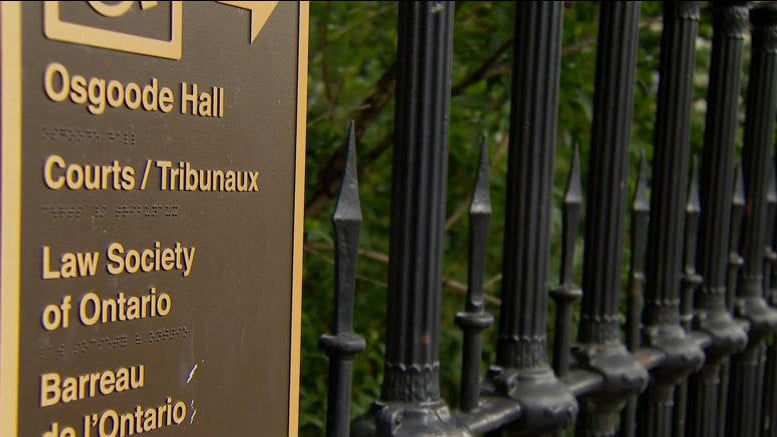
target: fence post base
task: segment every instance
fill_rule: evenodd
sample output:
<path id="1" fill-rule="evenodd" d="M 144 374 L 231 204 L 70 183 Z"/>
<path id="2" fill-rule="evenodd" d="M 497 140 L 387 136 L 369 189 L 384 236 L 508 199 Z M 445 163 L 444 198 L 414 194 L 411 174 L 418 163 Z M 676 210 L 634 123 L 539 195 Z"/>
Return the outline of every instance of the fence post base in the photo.
<path id="1" fill-rule="evenodd" d="M 450 410 L 444 402 L 436 402 L 413 404 L 375 401 L 369 412 L 355 420 L 351 427 L 351 436 L 358 437 L 473 437 L 471 433 L 458 426 Z"/>
<path id="2" fill-rule="evenodd" d="M 601 389 L 581 399 L 582 416 L 578 423 L 578 432 L 583 436 L 606 436 L 615 435 L 617 414 L 629 400 L 644 390 L 648 381 L 648 372 L 622 344 L 618 343 L 613 344 L 602 343 L 582 345 L 574 349 L 575 355 L 581 367 L 597 373 L 603 376 L 604 382 Z"/>
<path id="3" fill-rule="evenodd" d="M 531 430 L 531 435 L 559 430 L 569 425 L 577 415 L 578 409 L 578 402 L 567 386 L 558 379 L 549 366 L 530 369 L 506 369 L 494 366 L 490 369 L 487 379 L 497 396 L 505 396 L 516 401 L 520 406 L 520 418 L 509 427 L 510 435 L 522 436 L 521 429 Z"/>

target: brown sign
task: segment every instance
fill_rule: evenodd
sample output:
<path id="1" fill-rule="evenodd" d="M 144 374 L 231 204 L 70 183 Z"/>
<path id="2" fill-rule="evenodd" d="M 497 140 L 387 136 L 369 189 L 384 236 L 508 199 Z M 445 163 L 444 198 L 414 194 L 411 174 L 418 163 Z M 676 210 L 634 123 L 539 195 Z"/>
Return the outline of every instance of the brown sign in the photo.
<path id="1" fill-rule="evenodd" d="M 276 437 L 297 435 L 300 316 L 302 212 L 304 176 L 308 5 L 303 2 L 48 1 L 44 2 L 3 2 L 0 11 L 2 110 L 0 289 L 0 437 L 122 437 L 140 434 L 201 436 L 244 435 Z"/>

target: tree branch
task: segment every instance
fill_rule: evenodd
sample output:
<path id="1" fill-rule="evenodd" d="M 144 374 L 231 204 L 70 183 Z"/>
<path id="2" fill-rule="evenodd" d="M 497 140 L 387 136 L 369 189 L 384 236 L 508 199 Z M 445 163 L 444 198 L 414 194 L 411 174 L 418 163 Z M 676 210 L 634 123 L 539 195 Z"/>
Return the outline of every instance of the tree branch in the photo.
<path id="1" fill-rule="evenodd" d="M 321 257 L 327 260 L 330 264 L 334 265 L 334 260 L 330 257 L 325 256 L 322 251 L 334 252 L 334 248 L 332 244 L 326 243 L 309 243 L 304 245 L 304 250 Z M 360 248 L 357 252 L 359 256 L 388 265 L 389 259 L 388 255 L 381 252 Z M 442 277 L 442 285 L 457 294 L 464 296 L 467 291 L 467 285 L 452 278 Z M 389 287 L 386 283 L 358 274 L 355 276 L 359 279 L 384 288 Z M 485 294 L 484 300 L 493 305 L 500 306 L 502 301 L 499 298 Z M 485 282 L 490 283 L 499 282 L 491 278 Z M 498 275 L 500 280 L 502 275 Z"/>
<path id="2" fill-rule="evenodd" d="M 345 143 L 343 143 L 324 164 L 319 167 L 317 188 L 307 204 L 305 214 L 309 216 L 315 216 L 322 212 L 328 205 L 330 200 L 336 195 L 345 161 Z M 373 93 L 364 100 L 360 108 L 364 108 L 355 119 L 357 145 L 363 133 L 381 111 L 394 98 L 397 65 L 395 61 L 377 82 Z M 491 68 L 511 46 L 512 39 L 500 45 L 494 53 L 485 60 L 482 65 L 452 87 L 452 96 L 462 95 L 469 87 L 483 79 L 490 73 Z M 383 138 L 374 149 L 366 151 L 366 159 L 360 159 L 360 175 L 369 164 L 379 157 L 390 147 L 393 133 Z"/>
<path id="3" fill-rule="evenodd" d="M 501 44 L 494 53 L 483 62 L 480 67 L 473 71 L 463 79 L 452 87 L 452 96 L 456 96 L 464 93 L 469 87 L 482 80 L 486 77 L 486 75 L 493 66 L 508 50 L 512 45 L 514 39 L 509 39 Z"/>
<path id="4" fill-rule="evenodd" d="M 307 216 L 316 216 L 326 208 L 337 193 L 341 176 L 345 161 L 345 142 L 330 157 L 319 166 L 317 187 L 304 209 Z M 355 118 L 357 143 L 366 129 L 370 126 L 377 116 L 394 97 L 397 65 L 395 60 L 378 81 L 372 94 L 364 100 Z M 472 86 L 481 81 L 507 74 L 511 71 L 511 61 L 499 62 L 512 45 L 512 38 L 500 44 L 495 52 L 485 59 L 481 65 L 452 87 L 452 97 L 462 95 Z M 360 159 L 360 174 L 366 172 L 370 164 L 380 157 L 391 145 L 393 133 L 389 133 L 373 148 L 362 153 L 367 159 Z M 580 40 L 563 48 L 562 57 L 596 45 L 596 37 Z M 640 29 L 661 21 L 660 17 L 640 21 Z"/>
<path id="5" fill-rule="evenodd" d="M 321 212 L 332 198 L 336 195 L 344 166 L 346 145 L 345 141 L 318 169 L 318 181 L 316 190 L 306 205 L 305 212 L 307 216 L 314 216 Z M 385 106 L 393 99 L 397 67 L 395 60 L 378 81 L 372 94 L 365 99 L 359 107 L 361 108 L 354 118 L 357 144 L 365 130 Z"/>

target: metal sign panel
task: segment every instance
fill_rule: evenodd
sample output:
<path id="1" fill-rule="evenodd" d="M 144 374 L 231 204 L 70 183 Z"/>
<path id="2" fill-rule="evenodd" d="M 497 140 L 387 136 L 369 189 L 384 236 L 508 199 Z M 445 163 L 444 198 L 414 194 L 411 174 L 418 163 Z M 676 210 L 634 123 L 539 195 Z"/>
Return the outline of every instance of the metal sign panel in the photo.
<path id="1" fill-rule="evenodd" d="M 140 434 L 206 436 L 231 435 L 297 436 L 301 281 L 301 254 L 306 98 L 308 5 L 303 2 L 166 2 L 162 1 L 50 2 L 3 2 L 0 11 L 2 86 L 0 357 L 0 436 L 115 437 Z"/>

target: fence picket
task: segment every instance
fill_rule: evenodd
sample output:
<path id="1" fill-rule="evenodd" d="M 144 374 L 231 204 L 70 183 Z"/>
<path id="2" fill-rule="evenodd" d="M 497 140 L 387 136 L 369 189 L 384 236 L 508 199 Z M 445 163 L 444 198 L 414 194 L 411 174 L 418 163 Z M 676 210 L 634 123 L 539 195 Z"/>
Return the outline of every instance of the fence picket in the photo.
<path id="1" fill-rule="evenodd" d="M 451 1 L 399 2 L 394 155 L 392 165 L 392 206 L 383 390 L 370 411 L 350 424 L 351 361 L 365 346 L 352 327 L 356 259 L 361 218 L 356 177 L 354 126 L 350 127 L 345 173 L 334 217 L 336 244 L 336 292 L 334 333 L 320 339 L 331 361 L 326 436 L 433 436 L 438 437 L 563 435 L 576 417 L 575 436 L 672 436 L 777 436 L 777 254 L 777 174 L 774 145 L 777 110 L 777 2 L 711 2 L 713 33 L 704 138 L 699 168 L 690 159 L 691 120 L 696 38 L 704 10 L 698 1 L 665 2 L 653 159 L 641 158 L 631 212 L 631 254 L 625 326 L 621 326 L 621 277 L 626 227 L 629 155 L 640 15 L 640 2 L 601 2 L 600 7 L 593 117 L 586 186 L 582 290 L 574 281 L 574 253 L 584 198 L 580 151 L 576 144 L 562 207 L 560 278 L 558 286 L 547 289 L 564 2 L 517 1 L 516 8 L 501 300 L 496 362 L 481 376 L 483 332 L 495 319 L 484 310 L 484 278 L 491 209 L 488 150 L 483 140 L 470 210 L 469 279 L 465 307 L 454 319 L 463 332 L 461 407 L 451 411 L 440 395 L 439 358 L 441 295 L 454 6 Z M 735 165 L 738 106 L 744 40 L 749 28 L 752 34 L 742 165 Z M 552 367 L 549 361 L 547 333 L 548 295 L 555 300 L 556 315 Z M 578 342 L 572 345 L 573 307 L 582 298 Z"/>

